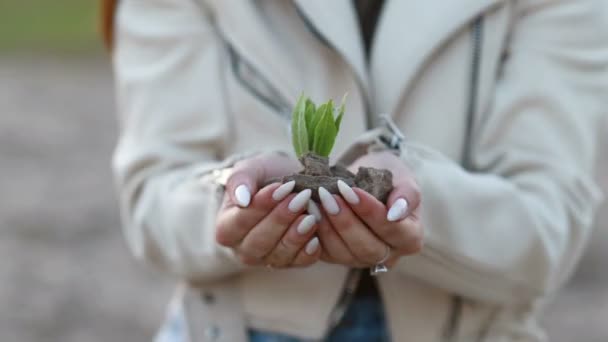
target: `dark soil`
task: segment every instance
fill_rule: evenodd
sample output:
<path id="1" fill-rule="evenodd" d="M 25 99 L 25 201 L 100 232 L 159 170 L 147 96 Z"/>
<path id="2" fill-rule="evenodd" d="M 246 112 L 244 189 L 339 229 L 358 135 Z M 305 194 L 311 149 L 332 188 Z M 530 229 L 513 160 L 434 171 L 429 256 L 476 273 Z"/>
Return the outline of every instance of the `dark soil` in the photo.
<path id="1" fill-rule="evenodd" d="M 294 190 L 296 193 L 305 189 L 312 189 L 312 198 L 319 203 L 318 188 L 323 187 L 333 194 L 340 194 L 337 185 L 337 181 L 341 180 L 350 186 L 354 186 L 363 189 L 385 204 L 392 187 L 392 173 L 388 170 L 363 167 L 360 167 L 356 175 L 349 171 L 345 166 L 338 164 L 330 167 L 328 158 L 317 155 L 313 153 L 307 153 L 300 158 L 300 162 L 305 168 L 299 173 L 284 177 L 281 182 L 287 182 L 295 179 L 296 184 Z"/>

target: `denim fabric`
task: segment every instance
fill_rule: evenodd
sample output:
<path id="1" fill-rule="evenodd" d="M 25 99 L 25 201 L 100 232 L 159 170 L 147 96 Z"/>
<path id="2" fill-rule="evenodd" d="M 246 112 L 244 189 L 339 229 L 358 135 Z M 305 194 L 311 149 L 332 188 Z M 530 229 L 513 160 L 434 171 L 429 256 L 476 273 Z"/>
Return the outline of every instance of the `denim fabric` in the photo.
<path id="1" fill-rule="evenodd" d="M 384 317 L 383 306 L 380 299 L 376 297 L 355 297 L 351 303 L 343 318 L 323 341 L 329 342 L 388 342 L 389 339 Z M 304 342 L 306 340 L 285 335 L 254 330 L 249 330 L 249 336 L 250 342 Z"/>

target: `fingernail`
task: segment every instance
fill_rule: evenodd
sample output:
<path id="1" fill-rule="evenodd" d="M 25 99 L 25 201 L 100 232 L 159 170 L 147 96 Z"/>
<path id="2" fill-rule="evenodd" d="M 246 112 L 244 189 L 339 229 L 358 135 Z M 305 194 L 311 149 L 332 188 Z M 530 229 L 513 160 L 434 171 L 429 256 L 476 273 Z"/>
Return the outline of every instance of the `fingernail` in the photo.
<path id="1" fill-rule="evenodd" d="M 242 207 L 246 207 L 250 204 L 251 198 L 251 194 L 247 186 L 243 184 L 238 186 L 235 190 L 235 197 L 238 205 Z"/>
<path id="2" fill-rule="evenodd" d="M 290 202 L 288 206 L 288 208 L 292 213 L 296 213 L 300 211 L 307 205 L 309 200 L 311 196 L 311 190 L 309 189 L 305 189 L 296 195 Z"/>
<path id="3" fill-rule="evenodd" d="M 338 189 L 341 194 L 346 201 L 351 204 L 358 204 L 360 200 L 359 199 L 357 195 L 350 186 L 343 181 L 338 179 L 337 183 Z"/>
<path id="4" fill-rule="evenodd" d="M 325 188 L 319 186 L 318 190 L 320 199 L 322 204 L 325 209 L 329 214 L 334 215 L 338 214 L 340 210 L 338 204 L 335 199 Z"/>
<path id="5" fill-rule="evenodd" d="M 315 237 L 309 241 L 306 246 L 305 249 L 306 254 L 311 255 L 313 255 L 317 250 L 319 246 L 319 239 L 316 237 Z"/>
<path id="6" fill-rule="evenodd" d="M 402 219 L 406 212 L 408 207 L 408 205 L 407 201 L 403 198 L 399 198 L 399 199 L 395 201 L 389 210 L 387 214 L 387 220 L 390 221 L 396 221 Z"/>
<path id="7" fill-rule="evenodd" d="M 308 213 L 314 215 L 317 221 L 320 222 L 322 218 L 322 216 L 320 210 L 316 204 L 313 200 L 309 200 L 307 211 Z"/>
<path id="8" fill-rule="evenodd" d="M 275 201 L 280 201 L 286 197 L 286 196 L 292 192 L 295 186 L 295 180 L 294 182 L 293 180 L 283 184 L 280 186 L 273 192 L 272 197 Z"/>
<path id="9" fill-rule="evenodd" d="M 302 219 L 302 220 L 297 227 L 297 232 L 301 235 L 305 235 L 309 232 L 316 222 L 316 219 L 314 215 L 309 215 Z"/>

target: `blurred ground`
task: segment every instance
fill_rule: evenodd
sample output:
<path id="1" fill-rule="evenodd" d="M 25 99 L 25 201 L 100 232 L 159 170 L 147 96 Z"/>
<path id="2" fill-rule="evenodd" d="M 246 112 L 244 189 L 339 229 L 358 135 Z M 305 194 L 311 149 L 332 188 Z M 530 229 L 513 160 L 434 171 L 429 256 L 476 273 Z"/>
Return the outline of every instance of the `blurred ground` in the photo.
<path id="1" fill-rule="evenodd" d="M 46 342 L 149 341 L 161 318 L 161 312 L 170 293 L 167 280 L 133 261 L 124 244 L 117 216 L 109 165 L 116 132 L 111 85 L 110 71 L 101 61 L 0 59 L 0 210 L 0 342 Z"/>
<path id="2" fill-rule="evenodd" d="M 116 133 L 111 84 L 110 71 L 103 61 L 75 59 L 24 60 L 20 58 L 0 59 L 0 228 L 0 342 L 148 341 L 157 327 L 170 292 L 169 280 L 131 260 L 123 241 L 117 217 L 109 166 L 109 160 Z M 552 336 L 551 341 L 564 342 L 604 342 L 608 340 L 608 275 L 605 268 L 608 257 L 608 216 L 604 205 L 602 222 L 575 278 L 550 307 L 544 323 Z M 608 163 L 604 162 L 603 175 L 608 177 Z"/>

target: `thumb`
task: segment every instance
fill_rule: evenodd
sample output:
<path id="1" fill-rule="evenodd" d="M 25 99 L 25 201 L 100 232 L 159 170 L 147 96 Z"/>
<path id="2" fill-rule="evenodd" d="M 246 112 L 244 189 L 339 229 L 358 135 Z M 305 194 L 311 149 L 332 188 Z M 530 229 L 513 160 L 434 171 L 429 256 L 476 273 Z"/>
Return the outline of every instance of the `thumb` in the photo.
<path id="1" fill-rule="evenodd" d="M 412 179 L 408 179 L 407 181 L 399 182 L 395 185 L 388 198 L 387 203 L 388 210 L 387 217 L 388 221 L 398 221 L 405 218 L 419 207 L 421 200 L 421 194 L 417 183 Z"/>
<path id="2" fill-rule="evenodd" d="M 254 159 L 240 161 L 234 166 L 233 171 L 226 183 L 226 191 L 232 203 L 244 208 L 249 206 L 252 197 L 258 190 L 258 185 L 264 177 L 264 167 Z"/>

